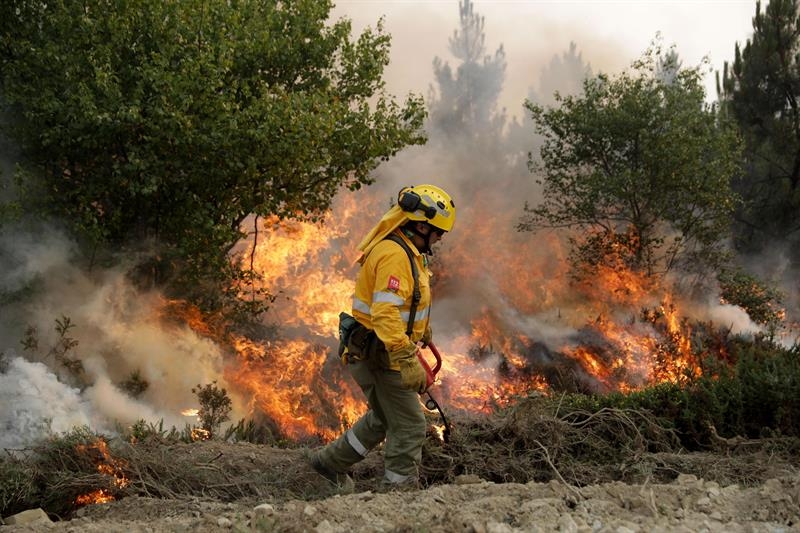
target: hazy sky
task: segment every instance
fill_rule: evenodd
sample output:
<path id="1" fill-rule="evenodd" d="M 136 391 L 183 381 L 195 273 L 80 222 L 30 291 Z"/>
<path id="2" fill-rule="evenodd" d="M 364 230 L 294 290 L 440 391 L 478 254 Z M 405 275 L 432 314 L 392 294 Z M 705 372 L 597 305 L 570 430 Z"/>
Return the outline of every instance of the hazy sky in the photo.
<path id="1" fill-rule="evenodd" d="M 614 72 L 624 69 L 645 50 L 659 31 L 666 45 L 675 44 L 685 65 L 698 65 L 704 56 L 708 56 L 714 69 L 721 70 L 724 62 L 733 59 L 735 42 L 744 43 L 751 33 L 756 0 L 673 0 L 669 1 L 627 0 L 478 0 L 474 2 L 474 11 L 485 16 L 486 51 L 493 54 L 500 44 L 504 45 L 508 64 L 503 102 L 510 114 L 520 114 L 520 106 L 530 87 L 537 88 L 540 71 L 555 54 L 562 55 L 573 41 L 594 72 Z M 392 36 L 392 62 L 385 75 L 391 92 L 400 97 L 411 91 L 427 96 L 432 78 L 432 60 L 436 55 L 455 64 L 448 50 L 448 38 L 458 26 L 459 16 L 458 0 L 337 0 L 333 18 L 345 16 L 351 19 L 356 33 L 366 25 L 373 26 L 383 16 L 386 28 Z M 714 76 L 712 72 L 706 77 L 707 99 L 716 100 Z"/>

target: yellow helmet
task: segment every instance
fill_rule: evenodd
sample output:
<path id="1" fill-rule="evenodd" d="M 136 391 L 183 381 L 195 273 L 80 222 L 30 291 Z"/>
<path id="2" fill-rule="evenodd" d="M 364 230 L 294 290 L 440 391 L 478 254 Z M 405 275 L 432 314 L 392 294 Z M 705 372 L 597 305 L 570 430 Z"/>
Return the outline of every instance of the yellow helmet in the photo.
<path id="1" fill-rule="evenodd" d="M 398 204 L 410 220 L 426 222 L 437 229 L 447 232 L 451 231 L 455 221 L 456 209 L 450 196 L 442 189 L 433 185 L 421 185 L 404 188 L 399 192 Z"/>

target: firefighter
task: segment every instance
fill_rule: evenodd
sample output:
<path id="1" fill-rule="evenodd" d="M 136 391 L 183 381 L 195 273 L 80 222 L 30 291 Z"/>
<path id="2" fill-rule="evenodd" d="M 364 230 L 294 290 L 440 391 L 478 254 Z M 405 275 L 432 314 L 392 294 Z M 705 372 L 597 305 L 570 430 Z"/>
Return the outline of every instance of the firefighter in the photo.
<path id="1" fill-rule="evenodd" d="M 359 244 L 361 255 L 352 307 L 352 328 L 345 324 L 340 353 L 350 372 L 366 396 L 369 409 L 355 424 L 336 440 L 311 455 L 311 463 L 315 470 L 344 492 L 352 490 L 353 482 L 346 473 L 351 466 L 365 458 L 369 451 L 385 440 L 384 453 L 385 476 L 379 481 L 379 490 L 416 488 L 422 447 L 426 431 L 426 422 L 418 394 L 425 392 L 427 375 L 417 357 L 418 343 L 425 345 L 431 341 L 432 331 L 429 323 L 431 299 L 428 259 L 433 247 L 454 225 L 456 213 L 453 201 L 445 191 L 435 185 L 419 185 L 401 190 L 397 202 Z M 418 302 L 414 307 L 415 282 L 411 259 L 416 263 Z"/>

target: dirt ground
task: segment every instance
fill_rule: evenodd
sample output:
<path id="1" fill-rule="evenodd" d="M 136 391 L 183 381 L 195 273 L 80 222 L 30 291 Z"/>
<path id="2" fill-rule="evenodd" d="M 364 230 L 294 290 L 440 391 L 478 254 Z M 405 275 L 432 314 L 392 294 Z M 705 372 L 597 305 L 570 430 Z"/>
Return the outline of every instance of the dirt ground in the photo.
<path id="1" fill-rule="evenodd" d="M 285 531 L 290 532 L 411 531 L 497 533 L 519 531 L 605 532 L 672 531 L 768 532 L 800 531 L 800 478 L 772 479 L 757 488 L 724 487 L 685 474 L 669 485 L 629 485 L 613 483 L 575 489 L 557 482 L 546 484 L 496 484 L 468 479 L 464 483 L 435 487 L 410 493 L 378 494 L 370 491 L 309 502 L 299 500 L 256 506 L 249 504 L 127 498 L 118 502 L 86 508 L 82 515 L 68 522 L 57 523 L 52 531 L 130 532 L 173 531 Z M 10 531 L 30 530 L 25 528 L 4 527 Z"/>
<path id="2" fill-rule="evenodd" d="M 83 507 L 70 519 L 45 525 L 3 526 L 0 531 L 139 532 L 221 531 L 352 532 L 453 532 L 496 533 L 521 531 L 604 532 L 674 531 L 767 532 L 800 531 L 800 474 L 792 464 L 774 464 L 764 470 L 766 477 L 742 485 L 701 479 L 689 472 L 677 473 L 670 483 L 625 484 L 617 482 L 575 487 L 557 481 L 524 484 L 488 482 L 470 474 L 456 477 L 452 483 L 432 486 L 422 490 L 397 493 L 379 493 L 371 489 L 370 481 L 362 480 L 351 495 L 275 497 L 281 491 L 267 485 L 277 469 L 303 483 L 318 484 L 322 481 L 308 469 L 300 452 L 252 446 L 219 445 L 203 451 L 212 459 L 222 456 L 248 459 L 252 476 L 261 473 L 266 482 L 258 494 L 224 502 L 212 497 L 156 498 L 129 496 L 114 502 Z M 708 455 L 702 461 L 730 461 L 730 457 Z M 705 472 L 713 472 L 714 464 L 706 464 Z"/>

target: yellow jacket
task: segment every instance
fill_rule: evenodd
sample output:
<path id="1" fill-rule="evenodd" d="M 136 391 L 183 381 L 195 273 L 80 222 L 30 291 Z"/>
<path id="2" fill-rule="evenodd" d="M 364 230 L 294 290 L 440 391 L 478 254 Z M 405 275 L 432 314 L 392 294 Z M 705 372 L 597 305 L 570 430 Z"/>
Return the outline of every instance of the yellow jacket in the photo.
<path id="1" fill-rule="evenodd" d="M 384 344 L 390 355 L 390 369 L 399 370 L 399 366 L 391 354 L 410 344 L 414 344 L 421 339 L 428 325 L 431 302 L 430 280 L 431 274 L 428 268 L 426 258 L 400 230 L 393 230 L 394 234 L 398 235 L 404 240 L 411 250 L 417 265 L 421 298 L 417 307 L 411 338 L 406 334 L 412 299 L 414 284 L 410 262 L 406 253 L 400 245 L 388 240 L 381 240 L 372 244 L 361 260 L 362 266 L 357 277 L 351 314 L 363 325 L 370 330 L 374 330 L 377 336 Z"/>

